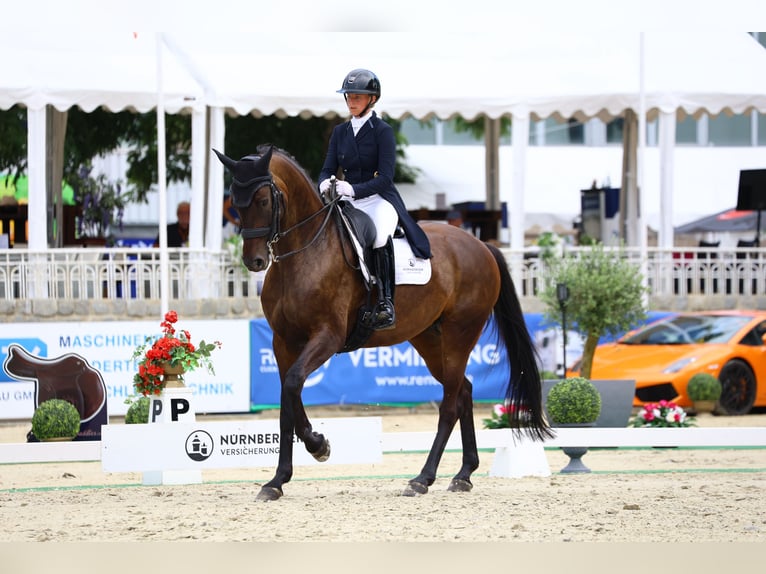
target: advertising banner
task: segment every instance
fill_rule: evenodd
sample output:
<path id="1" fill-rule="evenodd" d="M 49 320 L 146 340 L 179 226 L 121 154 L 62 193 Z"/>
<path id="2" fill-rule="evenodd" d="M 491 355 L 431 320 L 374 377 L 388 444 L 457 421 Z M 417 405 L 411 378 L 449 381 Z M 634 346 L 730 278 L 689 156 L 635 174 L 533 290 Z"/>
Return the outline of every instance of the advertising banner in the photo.
<path id="1" fill-rule="evenodd" d="M 256 421 L 187 422 L 162 424 L 108 425 L 103 429 L 102 452 L 102 467 L 105 472 L 129 472 L 140 471 L 272 467 L 277 465 L 280 448 L 279 420 L 272 419 Z M 313 431 L 324 434 L 331 444 L 332 454 L 327 461 L 319 463 L 307 452 L 304 444 L 293 435 L 293 464 L 298 465 L 379 463 L 382 459 L 382 421 L 380 417 L 345 417 L 328 419 L 312 419 Z M 145 447 L 151 443 L 151 450 Z"/>
<path id="2" fill-rule="evenodd" d="M 408 342 L 390 347 L 372 347 L 333 356 L 307 379 L 302 396 L 305 405 L 340 404 L 373 404 L 416 403 L 440 401 L 442 397 L 442 385 L 432 377 L 421 357 Z M 277 406 L 279 402 L 280 384 L 277 366 L 272 349 L 271 332 L 265 320 L 253 320 L 251 324 L 252 356 L 252 370 L 251 402 L 254 409 Z M 492 326 L 488 325 L 471 355 L 467 369 L 467 376 L 474 384 L 474 399 L 496 399 L 503 396 L 503 389 L 510 375 L 503 353 L 498 352 Z"/>
<path id="3" fill-rule="evenodd" d="M 64 322 L 7 324 L 0 332 L 0 359 L 4 365 L 9 359 L 9 348 L 14 344 L 21 346 L 30 354 L 40 359 L 53 359 L 74 353 L 86 359 L 90 366 L 100 372 L 107 389 L 107 406 L 109 416 L 124 415 L 128 407 L 125 403 L 126 398 L 135 394 L 132 382 L 136 369 L 135 362 L 131 359 L 134 349 L 145 341 L 146 337 L 157 337 L 161 333 L 159 321 Z M 245 412 L 249 410 L 250 378 L 250 320 L 186 320 L 180 319 L 178 326 L 190 332 L 192 342 L 196 344 L 202 339 L 208 342 L 221 341 L 223 346 L 212 353 L 215 376 L 203 369 L 184 374 L 185 384 L 193 390 L 196 409 L 202 413 Z M 34 410 L 35 380 L 16 378 L 4 368 L 0 370 L 0 419 L 31 419 Z"/>
<path id="4" fill-rule="evenodd" d="M 333 356 L 307 378 L 302 395 L 304 405 L 343 404 L 400 404 L 440 401 L 442 397 L 442 385 L 432 377 L 421 357 L 408 342 L 389 347 L 373 347 Z M 501 344 L 498 349 L 494 321 L 490 319 L 468 361 L 466 375 L 473 385 L 473 400 L 501 401 L 510 376 L 505 350 Z M 264 318 L 251 321 L 251 406 L 253 410 L 279 406 L 280 386 L 278 370 L 272 347 L 272 333 Z M 560 327 L 545 319 L 542 314 L 525 314 L 526 325 L 538 352 L 540 371 L 559 372 L 563 361 L 563 338 Z M 567 363 L 571 365 L 582 353 L 583 339 L 576 331 L 567 331 Z M 659 319 L 668 313 L 649 313 L 648 321 Z M 615 338 L 603 336 L 602 343 Z"/>

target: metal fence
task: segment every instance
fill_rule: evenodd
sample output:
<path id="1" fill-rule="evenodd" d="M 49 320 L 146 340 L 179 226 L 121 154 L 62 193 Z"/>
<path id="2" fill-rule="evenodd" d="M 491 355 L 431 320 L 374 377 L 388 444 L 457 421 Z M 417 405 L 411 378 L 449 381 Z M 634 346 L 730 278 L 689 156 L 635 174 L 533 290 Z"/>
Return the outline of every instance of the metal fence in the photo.
<path id="1" fill-rule="evenodd" d="M 21 250 L 0 250 L 0 300 L 44 298 L 78 300 L 109 299 L 159 299 L 161 287 L 161 266 L 159 250 L 125 248 L 58 249 L 41 252 Z M 249 273 L 226 252 L 195 251 L 188 249 L 169 249 L 168 266 L 169 293 L 171 300 L 181 300 L 215 298 L 238 298 L 258 295 L 262 274 Z"/>
<path id="2" fill-rule="evenodd" d="M 148 248 L 75 248 L 71 249 L 53 249 L 41 252 L 14 249 L 0 250 L 0 300 L 47 298 L 75 300 L 112 299 L 160 299 L 161 267 L 159 250 Z M 650 296 L 684 298 L 691 295 L 714 296 L 722 295 L 737 296 L 766 295 L 766 249 L 685 248 L 667 250 L 649 248 L 644 257 L 637 248 L 614 249 L 614 253 L 628 258 L 640 266 L 650 289 Z M 250 273 L 226 251 L 214 252 L 183 249 L 169 249 L 168 277 L 170 300 L 253 297 L 259 295 L 263 274 Z M 535 247 L 520 252 L 504 249 L 518 293 L 524 297 L 535 297 L 543 285 L 549 270 Z M 566 256 L 578 256 L 584 248 L 567 248 Z"/>

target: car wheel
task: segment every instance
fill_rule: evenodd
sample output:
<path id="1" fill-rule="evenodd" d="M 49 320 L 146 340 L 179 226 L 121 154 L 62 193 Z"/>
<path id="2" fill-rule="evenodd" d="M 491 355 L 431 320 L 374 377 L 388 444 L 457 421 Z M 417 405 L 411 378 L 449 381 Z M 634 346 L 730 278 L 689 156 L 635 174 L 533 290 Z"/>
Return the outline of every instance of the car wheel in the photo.
<path id="1" fill-rule="evenodd" d="M 722 369 L 719 378 L 722 385 L 722 393 L 718 404 L 727 415 L 743 415 L 748 413 L 754 404 L 756 393 L 756 381 L 752 369 L 742 360 L 735 359 L 726 363 Z"/>

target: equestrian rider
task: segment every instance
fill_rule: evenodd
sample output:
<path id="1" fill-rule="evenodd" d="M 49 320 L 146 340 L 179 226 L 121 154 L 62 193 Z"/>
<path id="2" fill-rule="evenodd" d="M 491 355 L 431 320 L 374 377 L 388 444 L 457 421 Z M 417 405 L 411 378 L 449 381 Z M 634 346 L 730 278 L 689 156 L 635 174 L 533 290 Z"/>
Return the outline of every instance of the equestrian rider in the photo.
<path id="1" fill-rule="evenodd" d="M 355 69 L 348 73 L 338 93 L 343 94 L 351 116 L 349 120 L 335 127 L 330 138 L 326 157 L 319 178 L 319 190 L 323 193 L 330 189 L 330 176 L 337 175 L 336 190 L 338 194 L 369 215 L 376 227 L 376 237 L 373 246 L 373 270 L 378 288 L 378 298 L 373 325 L 374 330 L 392 329 L 395 323 L 394 300 L 395 273 L 392 237 L 398 225 L 402 227 L 416 257 L 426 259 L 431 257 L 430 245 L 427 236 L 408 213 L 403 201 L 393 182 L 396 158 L 395 134 L 391 126 L 377 116 L 373 108 L 380 98 L 382 86 L 375 74 L 365 69 Z M 342 167 L 342 175 L 337 174 Z"/>

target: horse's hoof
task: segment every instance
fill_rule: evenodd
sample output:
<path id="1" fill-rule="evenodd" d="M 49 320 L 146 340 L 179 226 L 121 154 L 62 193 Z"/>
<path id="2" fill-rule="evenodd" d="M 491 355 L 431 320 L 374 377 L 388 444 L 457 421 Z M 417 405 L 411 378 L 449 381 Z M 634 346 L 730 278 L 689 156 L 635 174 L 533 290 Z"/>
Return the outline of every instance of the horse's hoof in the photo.
<path id="1" fill-rule="evenodd" d="M 428 486 L 424 484 L 412 481 L 410 481 L 406 489 L 402 492 L 402 496 L 413 497 L 426 494 L 428 491 Z"/>
<path id="2" fill-rule="evenodd" d="M 328 460 L 330 456 L 331 452 L 331 447 L 329 442 L 326 438 L 323 443 L 323 444 L 317 452 L 311 453 L 314 458 L 319 462 L 324 462 Z"/>
<path id="3" fill-rule="evenodd" d="M 275 501 L 279 499 L 283 494 L 282 488 L 263 486 L 260 491 L 255 500 L 262 501 Z"/>
<path id="4" fill-rule="evenodd" d="M 447 490 L 451 492 L 469 492 L 472 490 L 473 486 L 470 480 L 453 478 Z"/>

